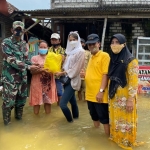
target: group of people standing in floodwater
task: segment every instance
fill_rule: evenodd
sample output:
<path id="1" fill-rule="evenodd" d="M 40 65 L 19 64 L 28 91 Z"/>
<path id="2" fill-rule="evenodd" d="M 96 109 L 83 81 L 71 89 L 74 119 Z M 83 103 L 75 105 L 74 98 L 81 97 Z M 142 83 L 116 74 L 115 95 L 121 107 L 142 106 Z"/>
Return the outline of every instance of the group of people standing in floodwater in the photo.
<path id="1" fill-rule="evenodd" d="M 20 21 L 14 21 L 12 28 L 12 36 L 3 40 L 2 44 L 3 62 L 2 78 L 1 80 L 3 88 L 2 95 L 3 105 L 2 103 L 2 108 L 4 124 L 7 125 L 11 122 L 11 111 L 14 107 L 15 113 L 15 118 L 18 120 L 22 119 L 23 109 L 27 96 L 27 70 L 30 70 L 32 75 L 29 99 L 29 103 L 34 109 L 34 114 L 39 114 L 40 106 L 44 104 L 45 113 L 48 114 L 51 112 L 51 104 L 57 102 L 68 122 L 72 123 L 74 119 L 79 119 L 79 111 L 75 95 L 75 91 L 79 91 L 79 99 L 81 99 L 81 81 L 85 88 L 85 98 L 90 115 L 96 128 L 103 124 L 105 133 L 110 136 L 108 137 L 124 149 L 131 150 L 135 146 L 142 144 L 142 142 L 136 142 L 137 126 L 137 99 L 138 77 L 138 62 L 130 52 L 126 44 L 126 39 L 124 35 L 118 34 L 113 35 L 110 40 L 110 48 L 111 50 L 110 55 L 107 53 L 100 50 L 100 37 L 96 34 L 89 34 L 85 43 L 81 38 L 77 32 L 70 32 L 68 36 L 67 45 L 65 50 L 60 45 L 61 42 L 59 34 L 53 33 L 50 38 L 52 46 L 49 49 L 47 42 L 42 40 L 39 43 L 39 55 L 31 57 L 31 61 L 28 60 L 27 55 L 26 42 L 20 39 L 24 32 L 24 23 Z M 62 55 L 62 68 L 60 72 L 52 73 L 43 68 L 47 53 L 53 52 Z M 89 51 L 83 49 L 82 44 L 86 44 Z M 63 84 L 61 79 L 63 77 L 68 81 Z M 71 105 L 71 110 L 67 107 L 68 101 Z"/>

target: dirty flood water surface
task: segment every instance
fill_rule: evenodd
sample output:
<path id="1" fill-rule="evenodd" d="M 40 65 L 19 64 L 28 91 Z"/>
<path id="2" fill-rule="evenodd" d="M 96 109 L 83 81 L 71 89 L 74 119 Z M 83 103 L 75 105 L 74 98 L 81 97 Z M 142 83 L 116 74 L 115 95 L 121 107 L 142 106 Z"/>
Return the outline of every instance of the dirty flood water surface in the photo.
<path id="1" fill-rule="evenodd" d="M 51 114 L 47 115 L 44 112 L 43 106 L 41 106 L 40 115 L 36 116 L 33 113 L 33 108 L 28 105 L 28 99 L 25 107 L 24 108 L 24 112 L 22 121 L 18 121 L 14 119 L 14 112 L 12 109 L 11 120 L 11 124 L 5 127 L 2 120 L 2 113 L 0 110 L 0 150 L 59 150 L 110 150 L 108 149 L 115 150 L 121 150 L 121 148 L 117 146 L 117 144 L 109 140 L 107 136 L 104 134 L 103 125 L 99 128 L 94 128 L 93 123 L 91 119 L 88 111 L 86 102 L 82 101 L 77 101 L 78 103 L 80 115 L 79 119 L 75 119 L 73 123 L 68 123 L 65 118 L 57 104 L 53 104 Z M 133 148 L 136 150 L 150 150 L 150 95 L 138 95 L 138 132 L 137 139 L 146 143 L 139 147 Z M 2 104 L 2 100 L 0 100 L 0 104 Z"/>

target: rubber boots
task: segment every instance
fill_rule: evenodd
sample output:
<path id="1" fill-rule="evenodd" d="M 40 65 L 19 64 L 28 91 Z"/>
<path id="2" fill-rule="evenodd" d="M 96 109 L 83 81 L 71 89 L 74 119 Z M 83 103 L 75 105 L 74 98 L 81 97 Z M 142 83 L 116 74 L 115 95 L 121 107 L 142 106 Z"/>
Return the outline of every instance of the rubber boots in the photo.
<path id="1" fill-rule="evenodd" d="M 2 108 L 2 112 L 3 116 L 4 125 L 8 125 L 10 123 L 11 119 L 11 108 Z"/>
<path id="2" fill-rule="evenodd" d="M 21 120 L 22 118 L 23 110 L 23 106 L 19 106 L 21 107 L 15 107 L 14 114 L 15 112 L 15 117 L 17 120 Z"/>

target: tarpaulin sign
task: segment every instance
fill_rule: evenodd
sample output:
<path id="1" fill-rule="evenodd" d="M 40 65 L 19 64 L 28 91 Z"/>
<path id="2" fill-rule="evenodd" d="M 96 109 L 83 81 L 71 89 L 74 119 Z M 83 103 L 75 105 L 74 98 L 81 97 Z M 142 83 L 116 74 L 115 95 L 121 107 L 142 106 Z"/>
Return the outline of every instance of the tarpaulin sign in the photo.
<path id="1" fill-rule="evenodd" d="M 139 81 L 138 86 L 138 93 L 150 93 L 150 66 L 139 66 L 139 72 L 138 77 Z"/>

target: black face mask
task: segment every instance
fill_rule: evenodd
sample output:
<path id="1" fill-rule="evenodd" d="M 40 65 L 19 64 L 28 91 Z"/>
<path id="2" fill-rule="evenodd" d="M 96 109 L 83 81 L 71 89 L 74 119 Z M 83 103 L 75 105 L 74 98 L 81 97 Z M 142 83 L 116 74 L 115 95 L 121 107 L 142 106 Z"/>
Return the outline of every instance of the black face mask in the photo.
<path id="1" fill-rule="evenodd" d="M 15 36 L 21 36 L 22 32 L 22 30 L 20 29 L 16 29 L 13 31 L 16 31 Z"/>
<path id="2" fill-rule="evenodd" d="M 54 48 L 60 45 L 60 43 L 56 44 L 51 44 Z"/>

